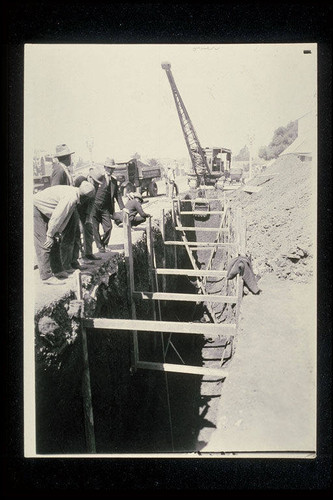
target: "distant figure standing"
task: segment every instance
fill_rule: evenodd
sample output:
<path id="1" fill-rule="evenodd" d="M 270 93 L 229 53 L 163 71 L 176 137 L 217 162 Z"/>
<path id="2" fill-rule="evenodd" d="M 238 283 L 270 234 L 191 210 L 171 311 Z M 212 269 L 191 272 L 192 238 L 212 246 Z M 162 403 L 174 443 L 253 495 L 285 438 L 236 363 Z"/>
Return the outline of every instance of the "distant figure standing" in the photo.
<path id="1" fill-rule="evenodd" d="M 173 169 L 170 167 L 169 166 L 167 171 L 168 187 L 168 195 L 172 198 L 178 195 L 178 188 L 175 181 L 175 176 L 174 169 Z"/>
<path id="2" fill-rule="evenodd" d="M 96 168 L 92 171 L 90 175 L 94 182 L 97 188 L 92 213 L 93 233 L 95 242 L 99 251 L 100 252 L 105 253 L 111 236 L 112 224 L 111 217 L 114 213 L 115 201 L 116 200 L 120 209 L 123 210 L 124 206 L 120 190 L 119 191 L 117 180 L 112 174 L 115 168 L 115 163 L 113 159 L 107 158 L 104 163 L 104 169 Z M 102 224 L 104 233 L 101 237 L 99 230 L 99 225 Z"/>
<path id="3" fill-rule="evenodd" d="M 137 192 L 132 193 L 128 193 L 127 198 L 128 196 L 128 201 L 126 202 L 124 210 L 121 212 L 115 212 L 113 215 L 113 219 L 118 227 L 123 221 L 123 212 L 127 212 L 129 217 L 129 221 L 132 227 L 137 226 L 142 223 L 145 222 L 148 217 L 151 217 L 151 215 L 145 212 L 142 207 L 143 199 L 142 195 Z"/>
<path id="4" fill-rule="evenodd" d="M 71 218 L 74 211 L 79 204 L 83 206 L 96 194 L 94 188 L 91 183 L 84 181 L 79 188 L 71 186 L 67 186 L 60 185 L 52 186 L 36 193 L 33 198 L 34 208 L 34 241 L 40 276 L 44 284 L 57 285 L 64 283 L 58 278 L 64 278 L 68 277 L 68 273 L 64 272 L 63 266 L 60 257 L 59 248 L 56 244 L 56 237 L 58 233 L 63 233 Z"/>
<path id="5" fill-rule="evenodd" d="M 78 260 L 80 252 L 80 237 L 79 216 L 77 210 L 74 210 L 71 218 L 63 232 L 60 239 L 60 254 L 64 269 L 68 272 L 72 272 L 76 269 L 86 269 L 86 267 L 79 264 Z M 56 145 L 56 152 L 55 156 L 59 161 L 53 165 L 53 170 L 51 176 L 51 186 L 60 185 L 67 185 L 74 186 L 74 180 L 70 168 L 72 165 L 72 155 L 75 153 L 65 144 Z"/>

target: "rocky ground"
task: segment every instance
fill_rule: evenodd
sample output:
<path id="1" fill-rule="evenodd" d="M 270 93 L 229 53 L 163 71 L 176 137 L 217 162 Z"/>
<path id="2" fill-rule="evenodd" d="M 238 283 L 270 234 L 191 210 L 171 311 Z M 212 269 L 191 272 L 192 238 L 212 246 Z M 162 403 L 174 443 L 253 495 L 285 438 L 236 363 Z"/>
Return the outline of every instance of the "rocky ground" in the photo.
<path id="1" fill-rule="evenodd" d="M 250 194 L 242 190 L 238 190 L 231 193 L 229 198 L 233 208 L 242 207 L 244 217 L 247 219 L 247 250 L 251 254 L 256 272 L 261 276 L 268 272 L 274 272 L 277 277 L 305 283 L 312 278 L 314 270 L 314 262 L 316 227 L 316 202 L 315 197 L 316 167 L 310 162 L 302 162 L 291 155 L 280 158 L 263 172 L 253 179 L 247 185 L 261 187 L 260 191 Z"/>

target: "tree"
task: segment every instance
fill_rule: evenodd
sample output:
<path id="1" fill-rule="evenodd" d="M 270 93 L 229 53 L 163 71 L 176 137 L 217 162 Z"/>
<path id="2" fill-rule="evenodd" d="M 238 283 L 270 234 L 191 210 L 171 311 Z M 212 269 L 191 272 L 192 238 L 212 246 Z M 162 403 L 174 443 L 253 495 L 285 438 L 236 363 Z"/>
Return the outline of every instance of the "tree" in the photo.
<path id="1" fill-rule="evenodd" d="M 273 138 L 269 145 L 261 147 L 259 150 L 258 156 L 263 159 L 268 160 L 276 158 L 297 138 L 298 134 L 298 123 L 299 122 L 295 121 L 287 123 L 289 124 L 285 127 L 281 126 L 277 128 L 274 132 Z"/>
<path id="2" fill-rule="evenodd" d="M 234 158 L 234 160 L 239 161 L 248 161 L 250 157 L 250 153 L 247 145 L 246 144 Z"/>
<path id="3" fill-rule="evenodd" d="M 148 165 L 152 167 L 160 167 L 161 165 L 160 161 L 159 160 L 155 158 L 152 158 L 147 160 Z"/>
<path id="4" fill-rule="evenodd" d="M 130 156 L 132 157 L 130 158 L 135 159 L 140 159 L 141 157 L 142 156 L 138 153 L 136 152 Z"/>

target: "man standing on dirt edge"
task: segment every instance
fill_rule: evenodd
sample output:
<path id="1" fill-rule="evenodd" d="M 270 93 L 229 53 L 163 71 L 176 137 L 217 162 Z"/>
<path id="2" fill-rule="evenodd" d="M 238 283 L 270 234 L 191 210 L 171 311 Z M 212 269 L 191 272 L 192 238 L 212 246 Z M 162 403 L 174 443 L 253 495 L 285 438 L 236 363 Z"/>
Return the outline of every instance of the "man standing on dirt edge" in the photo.
<path id="1" fill-rule="evenodd" d="M 90 175 L 97 185 L 97 189 L 92 214 L 92 218 L 94 239 L 99 252 L 105 253 L 111 235 L 112 225 L 111 216 L 114 214 L 115 200 L 116 199 L 119 206 L 120 210 L 124 210 L 124 205 L 120 191 L 118 187 L 117 179 L 112 174 L 115 168 L 115 162 L 113 159 L 107 158 L 104 163 L 104 171 L 99 168 L 94 169 Z M 104 233 L 102 237 L 99 232 L 99 225 L 102 224 Z"/>
<path id="2" fill-rule="evenodd" d="M 74 272 L 75 269 L 86 269 L 86 266 L 81 266 L 78 261 L 80 250 L 80 237 L 79 216 L 77 210 L 74 210 L 71 217 L 60 238 L 60 254 L 63 267 L 68 272 Z M 60 185 L 65 185 L 74 186 L 74 181 L 70 169 L 72 162 L 72 155 L 75 153 L 65 144 L 56 145 L 56 152 L 55 156 L 59 161 L 53 165 L 53 169 L 51 177 L 51 186 Z"/>

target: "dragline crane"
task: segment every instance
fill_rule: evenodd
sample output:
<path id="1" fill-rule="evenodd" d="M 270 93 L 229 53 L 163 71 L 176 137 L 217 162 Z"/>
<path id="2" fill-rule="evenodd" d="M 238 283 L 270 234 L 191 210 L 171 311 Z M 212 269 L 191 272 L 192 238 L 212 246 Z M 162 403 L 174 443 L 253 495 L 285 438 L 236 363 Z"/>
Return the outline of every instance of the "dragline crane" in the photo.
<path id="1" fill-rule="evenodd" d="M 218 180 L 230 169 L 231 157 L 231 150 L 219 147 L 215 148 L 202 148 L 198 137 L 181 96 L 174 79 L 171 69 L 171 64 L 168 62 L 164 62 L 160 65 L 165 71 L 170 84 L 176 107 L 181 126 L 191 161 L 192 168 L 189 177 L 189 184 L 195 187 L 203 187 L 207 185 L 215 185 Z"/>

